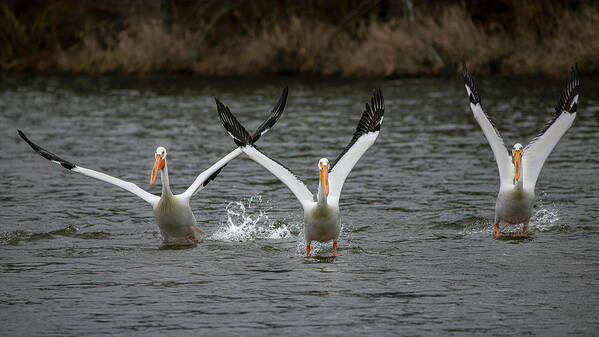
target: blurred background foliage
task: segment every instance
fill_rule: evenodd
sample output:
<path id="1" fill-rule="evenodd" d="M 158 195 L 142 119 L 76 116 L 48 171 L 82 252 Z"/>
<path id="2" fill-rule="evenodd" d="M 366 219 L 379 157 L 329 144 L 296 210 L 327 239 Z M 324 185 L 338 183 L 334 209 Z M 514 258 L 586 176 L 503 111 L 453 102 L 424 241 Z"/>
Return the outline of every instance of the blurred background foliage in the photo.
<path id="1" fill-rule="evenodd" d="M 505 75 L 524 74 L 540 74 L 550 77 L 561 77 L 575 61 L 583 73 L 599 73 L 599 4 L 595 1 L 573 0 L 505 0 L 491 1 L 477 0 L 460 2 L 444 0 L 317 0 L 303 1 L 281 0 L 244 1 L 210 0 L 163 0 L 159 1 L 123 0 L 86 1 L 76 0 L 0 1 L 0 69 L 4 71 L 65 72 L 72 73 L 190 73 L 207 76 L 271 74 L 301 74 L 358 78 L 433 75 L 450 75 L 460 71 L 463 60 L 475 72 Z"/>

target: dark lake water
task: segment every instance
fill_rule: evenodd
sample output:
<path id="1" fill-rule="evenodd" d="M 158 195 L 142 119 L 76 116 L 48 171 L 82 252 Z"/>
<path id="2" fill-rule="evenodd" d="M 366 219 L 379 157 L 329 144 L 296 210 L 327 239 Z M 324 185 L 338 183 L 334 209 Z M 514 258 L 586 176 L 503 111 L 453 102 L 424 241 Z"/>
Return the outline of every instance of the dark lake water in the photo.
<path id="1" fill-rule="evenodd" d="M 492 226 L 499 177 L 493 154 L 472 115 L 461 78 L 343 81 L 284 78 L 203 80 L 186 77 L 81 77 L 0 75 L 0 169 L 4 178 L 0 194 L 0 324 L 3 335 L 295 335 L 595 335 L 599 333 L 599 80 L 583 78 L 577 120 L 547 160 L 537 185 L 537 200 L 528 240 L 494 240 Z M 36 155 L 15 133 L 18 126 L 35 141 L 80 165 L 126 179 L 147 190 L 156 146 L 168 148 L 171 186 L 177 194 L 189 186 L 196 175 L 235 147 L 218 120 L 213 96 L 224 101 L 251 131 L 264 119 L 286 84 L 290 89 L 287 109 L 277 125 L 258 142 L 263 150 L 292 168 L 314 192 L 318 182 L 317 162 L 322 156 L 333 160 L 347 144 L 374 86 L 382 89 L 387 107 L 380 137 L 355 168 L 344 185 L 341 206 L 343 228 L 339 242 L 339 258 L 331 259 L 331 244 L 312 244 L 316 258 L 304 258 L 301 205 L 282 183 L 244 155 L 231 162 L 215 181 L 193 198 L 192 207 L 205 238 L 195 249 L 161 250 L 161 238 L 149 204 L 123 190 L 61 168 Z M 563 83 L 531 79 L 478 79 L 484 106 L 495 120 L 509 147 L 518 142 L 527 143 L 550 117 Z M 160 193 L 160 183 L 150 191 Z"/>

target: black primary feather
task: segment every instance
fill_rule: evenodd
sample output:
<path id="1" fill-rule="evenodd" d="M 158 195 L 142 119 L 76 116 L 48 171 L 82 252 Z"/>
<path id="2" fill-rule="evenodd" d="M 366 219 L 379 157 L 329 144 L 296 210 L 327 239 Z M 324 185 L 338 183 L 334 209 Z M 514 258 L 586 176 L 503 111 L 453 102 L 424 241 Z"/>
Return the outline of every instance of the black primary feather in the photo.
<path id="1" fill-rule="evenodd" d="M 217 99 L 215 99 L 217 106 L 218 115 L 221 122 L 234 141 L 238 146 L 244 146 L 252 144 L 252 137 L 247 131 L 237 120 L 228 107 L 226 106 Z"/>
<path id="2" fill-rule="evenodd" d="M 578 75 L 577 63 L 571 70 L 569 79 L 565 87 L 563 88 L 561 96 L 555 108 L 555 113 L 558 117 L 562 112 L 566 111 L 570 113 L 575 113 L 577 109 L 577 103 L 573 101 L 578 94 L 579 87 L 580 85 Z"/>
<path id="3" fill-rule="evenodd" d="M 379 131 L 383 119 L 384 111 L 384 99 L 380 89 L 374 89 L 373 96 L 371 99 L 370 104 L 367 103 L 364 111 L 356 129 L 350 142 L 348 145 L 335 160 L 328 171 L 332 171 L 335 165 L 347 152 L 356 142 L 362 136 L 371 132 Z"/>
<path id="4" fill-rule="evenodd" d="M 254 144 L 260 137 L 271 129 L 278 120 L 282 114 L 285 108 L 288 95 L 288 87 L 285 87 L 277 103 L 272 110 L 269 116 L 257 129 L 252 137 L 252 144 Z"/>
<path id="5" fill-rule="evenodd" d="M 59 164 L 65 168 L 70 170 L 76 167 L 76 165 L 68 161 L 61 158 L 47 150 L 34 143 L 26 137 L 26 136 L 21 130 L 17 130 L 19 135 L 22 139 L 28 143 L 31 148 L 43 157 L 51 161 L 53 161 Z"/>
<path id="6" fill-rule="evenodd" d="M 475 105 L 480 103 L 482 107 L 480 94 L 476 83 L 469 73 L 467 69 L 465 62 L 463 65 L 463 75 L 466 86 L 467 85 L 471 92 L 469 95 L 470 104 L 471 103 Z"/>
<path id="7" fill-rule="evenodd" d="M 227 166 L 227 164 L 224 165 L 209 176 L 202 184 L 203 188 L 204 187 L 217 177 L 221 170 Z"/>
<path id="8" fill-rule="evenodd" d="M 578 70 L 576 64 L 571 70 L 569 79 L 562 91 L 560 98 L 555 108 L 555 111 L 551 119 L 546 123 L 537 136 L 534 137 L 529 144 L 533 143 L 547 131 L 564 112 L 569 113 L 576 113 L 577 109 L 577 102 L 574 102 L 574 100 L 578 94 L 579 87 Z"/>

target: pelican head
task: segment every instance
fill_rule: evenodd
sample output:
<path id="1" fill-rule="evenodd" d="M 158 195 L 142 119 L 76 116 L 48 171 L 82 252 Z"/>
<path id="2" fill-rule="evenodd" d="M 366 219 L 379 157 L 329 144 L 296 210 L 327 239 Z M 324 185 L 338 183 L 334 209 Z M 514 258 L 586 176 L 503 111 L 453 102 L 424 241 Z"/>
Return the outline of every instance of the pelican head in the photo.
<path id="1" fill-rule="evenodd" d="M 513 146 L 512 153 L 512 158 L 515 170 L 514 179 L 514 183 L 516 183 L 519 181 L 521 174 L 521 163 L 523 151 L 523 147 L 521 144 L 517 143 Z"/>
<path id="2" fill-rule="evenodd" d="M 156 149 L 155 156 L 155 163 L 152 171 L 150 183 L 150 186 L 153 186 L 158 171 L 164 169 L 166 161 L 166 157 L 167 153 L 165 148 L 161 146 L 160 146 Z"/>
<path id="3" fill-rule="evenodd" d="M 329 160 L 325 158 L 323 158 L 319 160 L 319 165 L 318 163 L 320 174 L 320 182 L 324 189 L 325 195 L 328 196 L 329 192 L 328 174 L 329 170 Z"/>

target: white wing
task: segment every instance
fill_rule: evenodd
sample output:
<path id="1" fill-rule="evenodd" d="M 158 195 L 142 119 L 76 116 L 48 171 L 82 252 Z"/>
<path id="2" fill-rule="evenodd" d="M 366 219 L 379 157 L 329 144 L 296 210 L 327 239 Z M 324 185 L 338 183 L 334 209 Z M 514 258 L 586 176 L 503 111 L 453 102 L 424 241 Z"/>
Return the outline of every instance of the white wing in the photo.
<path id="1" fill-rule="evenodd" d="M 508 182 L 512 184 L 514 168 L 511 158 L 498 131 L 483 110 L 479 93 L 476 84 L 467 71 L 465 65 L 463 74 L 465 82 L 465 85 L 470 102 L 470 106 L 474 116 L 480 126 L 492 149 L 496 162 L 497 162 L 501 183 Z"/>
<path id="2" fill-rule="evenodd" d="M 70 170 L 111 184 L 112 184 L 122 188 L 138 196 L 143 199 L 147 202 L 154 206 L 159 200 L 161 198 L 142 189 L 133 183 L 125 181 L 103 173 L 89 169 L 78 166 L 76 166 Z"/>
<path id="3" fill-rule="evenodd" d="M 232 160 L 241 154 L 242 152 L 240 148 L 237 148 L 218 161 L 209 168 L 201 173 L 195 180 L 191 186 L 183 193 L 179 196 L 189 200 L 193 195 L 199 191 L 215 178 L 226 165 Z"/>
<path id="4" fill-rule="evenodd" d="M 332 202 L 339 201 L 343 185 L 347 177 L 355 165 L 361 157 L 374 143 L 378 136 L 383 119 L 384 113 L 384 99 L 380 89 L 375 90 L 372 98 L 370 104 L 367 104 L 352 139 L 346 148 L 337 158 L 330 167 L 330 190 L 329 197 Z"/>
<path id="5" fill-rule="evenodd" d="M 160 197 L 152 194 L 140 188 L 134 184 L 111 176 L 100 172 L 78 166 L 61 158 L 54 154 L 42 148 L 28 139 L 22 131 L 18 130 L 19 135 L 39 154 L 43 157 L 62 166 L 67 169 L 96 179 L 104 181 L 122 188 L 138 196 L 153 206 L 159 201 Z"/>
<path id="6" fill-rule="evenodd" d="M 532 140 L 525 148 L 522 159 L 523 181 L 526 189 L 534 190 L 538 177 L 545 161 L 561 138 L 571 126 L 576 116 L 579 83 L 576 68 L 572 68 L 569 81 L 564 89 L 556 107 L 554 117 L 548 123 L 539 136 Z"/>
<path id="7" fill-rule="evenodd" d="M 250 158 L 265 168 L 269 171 L 288 187 L 304 207 L 314 202 L 312 194 L 301 180 L 292 172 L 281 164 L 270 158 L 256 148 L 250 145 L 242 147 L 243 152 L 247 154 Z"/>

